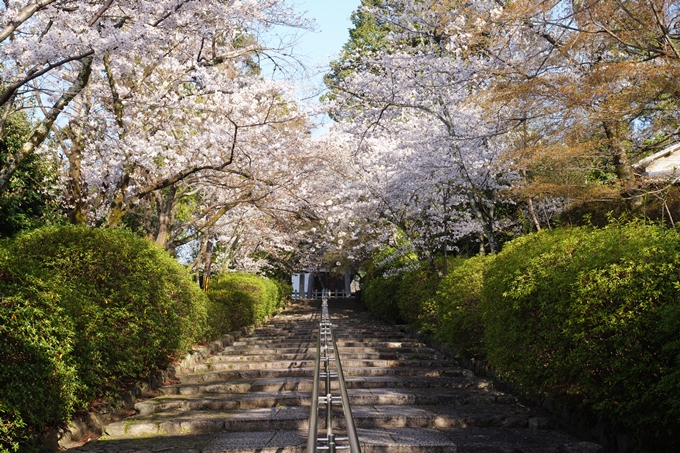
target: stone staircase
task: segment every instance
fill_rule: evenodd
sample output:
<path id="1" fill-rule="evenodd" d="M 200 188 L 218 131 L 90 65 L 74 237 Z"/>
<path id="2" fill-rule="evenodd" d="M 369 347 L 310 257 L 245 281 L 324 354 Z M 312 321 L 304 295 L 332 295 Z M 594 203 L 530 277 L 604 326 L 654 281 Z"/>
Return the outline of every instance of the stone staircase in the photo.
<path id="1" fill-rule="evenodd" d="M 492 384 L 459 367 L 457 362 L 410 338 L 398 328 L 377 320 L 352 302 L 329 301 L 329 305 L 362 452 L 433 453 L 437 452 L 514 453 L 593 453 L 603 451 L 599 445 L 579 441 L 556 429 L 557 423 L 539 410 L 523 406 L 511 395 L 494 390 Z M 305 451 L 310 407 L 317 331 L 320 314 L 320 303 L 296 302 L 266 324 L 195 367 L 193 372 L 178 376 L 181 382 L 160 388 L 161 396 L 135 404 L 137 415 L 105 427 L 106 437 L 72 450 L 91 452 L 134 452 L 179 451 L 191 453 L 252 452 L 301 453 Z M 334 430 L 341 436 L 344 431 L 344 417 L 338 403 L 333 409 Z M 320 427 L 324 426 L 324 405 L 320 404 Z M 335 381 L 332 394 L 339 395 Z"/>

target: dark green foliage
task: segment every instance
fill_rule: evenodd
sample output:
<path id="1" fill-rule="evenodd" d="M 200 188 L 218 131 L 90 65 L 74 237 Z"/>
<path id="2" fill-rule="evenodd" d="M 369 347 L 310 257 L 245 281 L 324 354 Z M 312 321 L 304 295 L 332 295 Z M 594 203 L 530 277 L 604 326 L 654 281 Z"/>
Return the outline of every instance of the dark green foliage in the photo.
<path id="1" fill-rule="evenodd" d="M 293 288 L 291 284 L 285 283 L 277 279 L 272 278 L 268 278 L 269 281 L 273 283 L 276 287 L 277 293 L 277 307 L 281 307 L 289 301 L 293 291 Z"/>
<path id="2" fill-rule="evenodd" d="M 388 23 L 382 22 L 372 13 L 361 11 L 361 7 L 386 8 L 382 0 L 362 0 L 359 8 L 353 12 L 350 19 L 353 26 L 349 31 L 349 40 L 344 44 L 338 60 L 331 62 L 331 72 L 324 77 L 324 81 L 331 92 L 324 95 L 322 99 L 334 100 L 335 96 L 335 90 L 339 89 L 345 79 L 359 69 L 364 68 L 365 64 L 361 62 L 361 58 L 384 49 L 388 47 L 387 36 L 393 31 L 394 27 Z"/>
<path id="3" fill-rule="evenodd" d="M 532 234 L 507 243 L 500 255 L 454 260 L 434 299 L 437 307 L 436 317 L 428 314 L 429 295 L 437 281 L 420 271 L 407 271 L 388 278 L 372 268 L 370 275 L 375 276 L 364 285 L 367 307 L 386 316 L 399 317 L 433 330 L 438 337 L 467 354 L 486 358 L 501 376 L 534 391 L 540 391 L 584 410 L 609 424 L 615 432 L 632 434 L 641 452 L 674 452 L 680 450 L 680 339 L 680 235 L 676 230 L 640 223 L 613 225 L 603 229 L 584 228 L 560 229 Z"/>
<path id="4" fill-rule="evenodd" d="M 515 381 L 555 396 L 565 396 L 587 408 L 620 432 L 630 432 L 647 452 L 679 451 L 680 446 L 680 340 L 680 236 L 676 231 L 654 226 L 635 223 L 596 230 L 583 228 L 543 232 L 521 238 L 508 244 L 485 272 L 482 309 L 486 327 L 485 341 L 489 360 L 501 374 Z"/>
<path id="5" fill-rule="evenodd" d="M 0 303 L 0 354 L 3 358 L 0 368 L 0 451 L 17 448 L 20 442 L 45 426 L 54 426 L 67 419 L 73 411 L 79 383 L 76 374 L 75 364 L 72 355 L 74 335 L 72 324 L 59 307 L 36 297 L 29 302 L 20 295 L 4 298 Z"/>
<path id="6" fill-rule="evenodd" d="M 7 187 L 0 195 L 0 237 L 11 237 L 21 231 L 32 229 L 51 223 L 58 223 L 64 220 L 63 214 L 55 196 L 50 193 L 52 186 L 56 185 L 57 175 L 56 165 L 51 163 L 42 156 L 35 154 L 31 154 L 22 161 L 17 170 L 12 176 Z M 23 143 L 30 130 L 31 124 L 23 113 L 16 113 L 9 116 L 0 136 L 0 165 L 4 164 L 9 154 L 15 152 Z"/>
<path id="7" fill-rule="evenodd" d="M 0 370 L 0 393 L 3 397 L 1 426 L 21 441 L 45 427 L 63 422 L 77 409 L 85 406 L 87 402 L 170 363 L 175 356 L 188 350 L 191 344 L 204 338 L 206 331 L 207 299 L 182 266 L 165 252 L 154 245 L 123 230 L 105 230 L 66 226 L 45 228 L 22 234 L 7 244 L 0 267 L 1 320 L 0 349 L 5 357 L 20 353 L 21 364 L 3 360 Z M 14 326 L 9 331 L 3 326 Z"/>
<path id="8" fill-rule="evenodd" d="M 393 322 L 403 322 L 400 316 L 397 295 L 402 273 L 399 269 L 405 266 L 407 259 L 403 258 L 396 258 L 396 249 L 386 247 L 369 260 L 363 263 L 365 274 L 362 280 L 362 286 L 361 297 L 368 310 Z"/>
<path id="9" fill-rule="evenodd" d="M 231 331 L 236 330 L 236 325 L 245 317 L 242 313 L 238 313 L 238 309 L 232 305 L 236 303 L 229 290 L 216 290 L 211 287 L 208 296 L 209 300 L 208 307 L 208 326 L 210 338 L 217 338 Z"/>
<path id="10" fill-rule="evenodd" d="M 430 330 L 433 326 L 436 309 L 434 299 L 439 280 L 438 276 L 431 267 L 427 266 L 422 267 L 410 257 L 395 258 L 390 256 L 394 253 L 394 249 L 385 249 L 369 263 L 365 263 L 368 268 L 362 284 L 362 299 L 369 310 L 393 322 L 401 322 L 411 323 L 425 330 Z"/>
<path id="11" fill-rule="evenodd" d="M 379 277 L 370 279 L 364 285 L 362 289 L 362 299 L 367 308 L 372 312 L 394 322 L 401 321 L 398 304 L 397 296 L 400 280 L 398 276 L 389 278 Z"/>
<path id="12" fill-rule="evenodd" d="M 286 285 L 279 284 L 273 280 L 244 273 L 230 273 L 220 277 L 218 281 L 212 284 L 208 296 L 211 302 L 210 309 L 209 324 L 212 336 L 219 336 L 231 330 L 236 330 L 249 325 L 259 323 L 272 314 L 283 305 L 285 298 L 288 294 Z"/>
<path id="13" fill-rule="evenodd" d="M 405 322 L 412 324 L 423 330 L 432 330 L 436 322 L 436 309 L 435 296 L 439 283 L 440 279 L 437 273 L 433 271 L 431 267 L 423 267 L 405 272 L 401 277 L 399 283 L 399 287 L 397 291 L 396 298 L 400 316 Z"/>
<path id="14" fill-rule="evenodd" d="M 343 45 L 343 51 L 349 53 L 359 52 L 360 53 L 377 52 L 387 47 L 388 43 L 386 37 L 393 29 L 389 24 L 379 21 L 374 14 L 361 10 L 361 7 L 385 8 L 383 0 L 362 0 L 360 8 L 353 12 L 350 19 L 354 27 L 349 30 L 349 41 Z"/>
<path id="15" fill-rule="evenodd" d="M 452 261 L 447 275 L 440 284 L 436 296 L 437 318 L 438 322 L 435 329 L 436 335 L 439 339 L 448 343 L 454 348 L 467 355 L 478 357 L 482 356 L 484 352 L 483 345 L 484 323 L 480 307 L 482 293 L 484 269 L 493 261 L 496 255 L 488 255 L 483 257 L 479 256 L 467 259 L 459 258 Z"/>

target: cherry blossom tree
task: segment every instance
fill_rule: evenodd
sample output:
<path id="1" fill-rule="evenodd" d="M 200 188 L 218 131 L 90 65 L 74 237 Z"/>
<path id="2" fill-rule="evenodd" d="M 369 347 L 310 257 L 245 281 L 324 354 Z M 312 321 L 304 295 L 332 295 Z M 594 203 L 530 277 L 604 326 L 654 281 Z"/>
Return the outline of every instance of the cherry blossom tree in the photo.
<path id="1" fill-rule="evenodd" d="M 337 78 L 331 85 L 335 98 L 331 107 L 334 117 L 343 119 L 344 129 L 359 137 L 359 150 L 371 154 L 390 143 L 389 149 L 375 154 L 378 173 L 384 168 L 383 178 L 374 174 L 367 179 L 382 187 L 383 210 L 393 221 L 433 252 L 450 250 L 449 243 L 471 234 L 483 234 L 492 254 L 498 251 L 498 205 L 508 203 L 500 194 L 516 176 L 499 166 L 499 159 L 506 149 L 504 122 L 488 116 L 481 106 L 486 100 L 486 59 L 474 51 L 462 28 L 443 34 L 439 23 L 438 2 L 390 1 L 388 8 L 370 10 L 398 31 L 389 36 L 390 45 L 380 52 L 356 53 L 345 61 L 355 70 L 345 77 Z M 477 2 L 479 13 L 493 9 L 494 3 Z M 448 11 L 449 16 L 465 17 L 466 11 Z"/>
<path id="2" fill-rule="evenodd" d="M 9 177 L 23 158 L 41 148 L 41 152 L 56 151 L 64 160 L 65 197 L 71 222 L 114 227 L 122 222 L 141 231 L 172 252 L 186 245 L 197 247 L 195 268 L 210 268 L 210 246 L 219 252 L 239 245 L 241 259 L 259 247 L 247 247 L 245 237 L 257 238 L 256 229 L 244 235 L 235 219 L 257 219 L 245 225 L 267 225 L 269 238 L 274 238 L 274 225 L 287 225 L 279 207 L 295 212 L 292 194 L 299 185 L 295 180 L 312 171 L 306 146 L 310 125 L 307 111 L 291 98 L 291 84 L 262 77 L 258 62 L 265 58 L 275 65 L 294 64 L 288 48 L 267 46 L 264 34 L 276 24 L 296 28 L 312 26 L 282 1 L 240 2 L 178 0 L 154 1 L 101 1 L 83 2 L 56 0 L 52 2 L 13 1 L 4 4 L 0 51 L 2 55 L 2 81 L 0 96 L 4 112 L 35 107 L 38 122 L 19 152 L 5 162 L 0 177 Z M 281 234 L 275 239 L 260 242 L 282 243 Z"/>
<path id="3" fill-rule="evenodd" d="M 115 225 L 127 203 L 125 192 L 129 192 L 139 162 L 153 158 L 159 152 L 182 146 L 185 155 L 166 156 L 165 172 L 150 179 L 138 192 L 150 193 L 204 169 L 220 169 L 230 164 L 231 152 L 240 128 L 255 127 L 262 119 L 242 118 L 258 109 L 258 103 L 247 97 L 264 95 L 273 89 L 269 82 L 245 74 L 241 68 L 253 56 L 274 55 L 277 49 L 267 49 L 258 36 L 273 25 L 305 26 L 305 22 L 281 1 L 249 2 L 195 1 L 56 1 L 5 2 L 0 43 L 3 82 L 0 105 L 9 110 L 27 105 L 31 98 L 50 105 L 43 106 L 43 117 L 19 151 L 5 162 L 0 174 L 0 190 L 25 156 L 35 151 L 53 129 L 58 116 L 77 100 L 79 108 L 69 111 L 69 131 L 61 140 L 72 167 L 81 158 L 92 161 L 127 163 L 108 174 L 108 186 L 113 194 L 109 224 Z M 192 152 L 199 147 L 204 150 L 199 159 L 193 159 Z M 180 165 L 193 160 L 192 165 Z"/>

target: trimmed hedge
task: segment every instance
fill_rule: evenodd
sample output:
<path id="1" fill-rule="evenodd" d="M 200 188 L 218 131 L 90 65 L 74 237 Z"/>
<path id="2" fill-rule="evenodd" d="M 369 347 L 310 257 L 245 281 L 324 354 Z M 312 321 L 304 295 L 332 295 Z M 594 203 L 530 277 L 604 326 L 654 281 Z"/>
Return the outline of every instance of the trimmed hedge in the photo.
<path id="1" fill-rule="evenodd" d="M 423 330 L 430 330 L 436 313 L 435 296 L 439 282 L 439 276 L 430 267 L 411 270 L 404 273 L 399 280 L 399 286 L 396 295 L 396 300 L 400 316 L 407 323 L 416 325 Z"/>
<path id="2" fill-rule="evenodd" d="M 362 288 L 362 299 L 367 308 L 372 312 L 393 322 L 401 321 L 401 318 L 398 304 L 397 295 L 399 288 L 400 279 L 397 277 L 377 277 L 368 280 Z"/>
<path id="3" fill-rule="evenodd" d="M 71 357 L 74 346 L 74 333 L 73 324 L 63 310 L 39 297 L 34 298 L 27 294 L 26 298 L 22 295 L 3 297 L 0 307 L 0 352 L 3 358 L 0 372 L 0 452 L 18 449 L 20 442 L 26 442 L 32 433 L 40 432 L 45 425 L 55 425 L 69 418 L 77 407 L 78 395 L 82 383 L 78 378 L 76 365 Z"/>
<path id="4" fill-rule="evenodd" d="M 394 259 L 395 249 L 388 247 L 380 251 L 371 259 L 363 263 L 366 272 L 362 280 L 361 298 L 366 307 L 372 312 L 393 322 L 401 321 L 397 298 L 397 293 L 399 289 L 399 276 L 395 277 L 382 277 L 386 273 L 394 273 L 395 269 L 402 267 L 404 258 L 398 259 Z"/>
<path id="5" fill-rule="evenodd" d="M 555 396 L 567 396 L 609 422 L 615 430 L 632 434 L 642 451 L 680 451 L 680 342 L 680 235 L 677 231 L 638 223 L 595 230 L 581 228 L 539 233 L 522 238 L 507 245 L 485 272 L 482 309 L 486 330 L 485 339 L 488 359 L 501 374 L 515 381 Z"/>
<path id="6" fill-rule="evenodd" d="M 191 344 L 205 338 L 208 300 L 183 267 L 164 251 L 126 231 L 94 229 L 83 227 L 62 226 L 44 228 L 18 236 L 15 240 L 2 243 L 0 265 L 0 354 L 4 358 L 0 365 L 0 452 L 13 449 L 47 427 L 59 425 L 90 401 L 171 363 L 174 357 L 187 351 Z"/>
<path id="7" fill-rule="evenodd" d="M 366 278 L 361 292 L 363 302 L 370 311 L 393 322 L 413 324 L 424 330 L 431 330 L 436 320 L 436 313 L 435 296 L 439 280 L 437 274 L 429 267 L 419 267 L 415 269 L 396 271 L 399 262 L 386 269 L 396 274 L 389 277 L 380 276 L 379 270 L 373 270 L 372 275 Z"/>
<path id="8" fill-rule="evenodd" d="M 423 316 L 433 321 L 426 325 L 438 337 L 464 353 L 486 359 L 503 378 L 522 385 L 528 390 L 542 392 L 607 422 L 614 432 L 631 434 L 640 452 L 680 452 L 680 338 L 680 232 L 640 222 L 600 229 L 586 228 L 558 229 L 528 235 L 507 243 L 499 255 L 456 260 L 451 263 L 449 273 L 440 283 L 435 298 L 437 310 L 435 320 L 427 315 L 432 299 L 423 295 L 430 294 L 436 283 L 412 270 L 390 278 L 374 277 L 365 286 L 366 306 L 379 314 L 396 316 L 423 325 Z"/>
<path id="9" fill-rule="evenodd" d="M 434 328 L 435 334 L 439 339 L 448 343 L 455 349 L 467 355 L 475 357 L 482 357 L 485 353 L 483 340 L 485 328 L 480 305 L 482 296 L 483 275 L 484 271 L 494 259 L 496 255 L 487 255 L 482 257 L 478 256 L 467 259 L 459 258 L 451 262 L 447 276 L 440 282 L 436 297 L 437 318 Z"/>
<path id="10" fill-rule="evenodd" d="M 208 294 L 211 303 L 210 308 L 211 315 L 208 321 L 211 333 L 215 336 L 250 325 L 259 323 L 271 315 L 284 304 L 285 299 L 293 289 L 288 286 L 270 279 L 243 273 L 229 273 L 220 277 L 218 281 L 212 284 Z"/>

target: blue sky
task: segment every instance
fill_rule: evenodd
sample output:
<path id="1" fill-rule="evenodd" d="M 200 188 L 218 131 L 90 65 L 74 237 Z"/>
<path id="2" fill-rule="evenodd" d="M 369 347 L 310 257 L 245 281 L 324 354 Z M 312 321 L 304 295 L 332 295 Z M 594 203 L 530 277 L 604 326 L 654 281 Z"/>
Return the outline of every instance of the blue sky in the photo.
<path id="1" fill-rule="evenodd" d="M 297 50 L 301 55 L 308 56 L 310 64 L 322 64 L 327 62 L 329 58 L 338 53 L 349 37 L 348 31 L 351 27 L 350 14 L 360 6 L 360 0 L 294 0 L 298 11 L 308 11 L 307 17 L 315 19 L 319 31 L 306 33 L 302 36 Z"/>
<path id="2" fill-rule="evenodd" d="M 313 32 L 300 32 L 294 51 L 308 68 L 309 77 L 304 84 L 316 86 L 320 90 L 324 89 L 323 80 L 323 75 L 329 71 L 323 67 L 338 54 L 349 38 L 349 30 L 352 26 L 350 19 L 351 13 L 360 6 L 362 0 L 291 0 L 296 6 L 296 10 L 301 13 L 307 10 L 306 17 L 315 19 L 317 31 Z M 324 116 L 316 119 L 321 122 L 312 132 L 312 136 L 319 136 L 326 132 L 331 121 L 325 114 Z M 314 90 L 306 95 L 316 99 L 322 92 Z"/>

